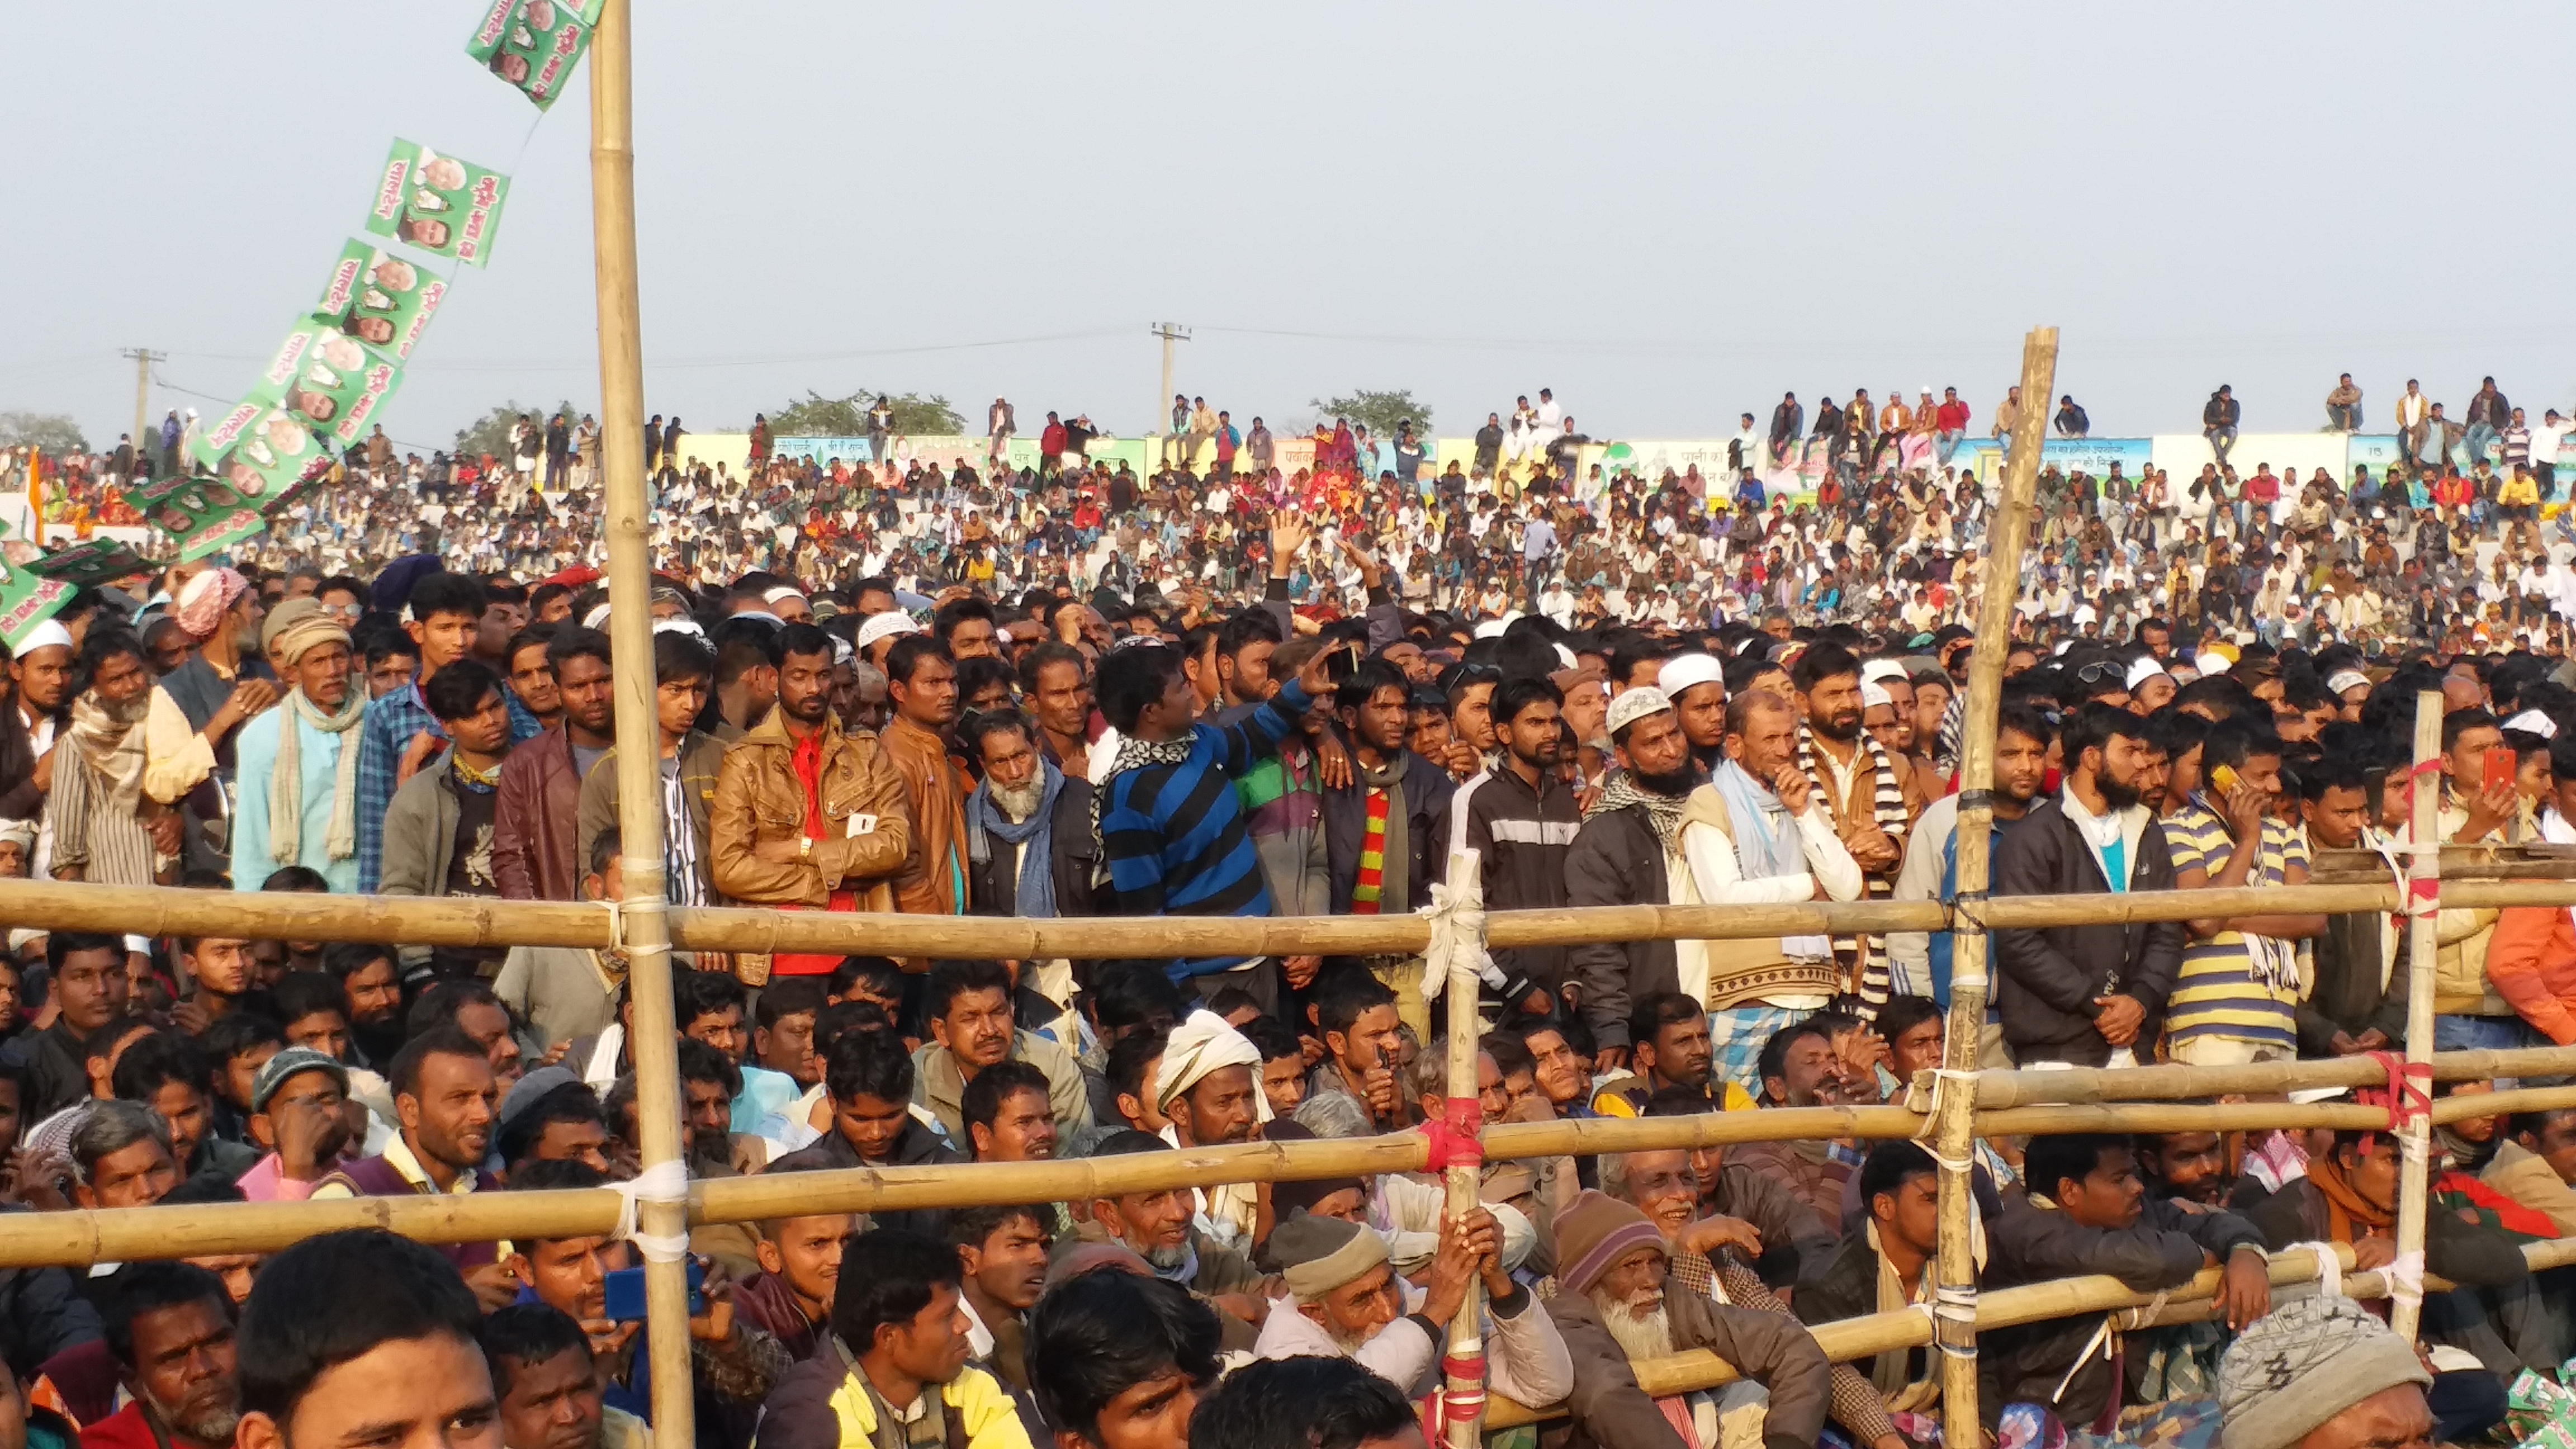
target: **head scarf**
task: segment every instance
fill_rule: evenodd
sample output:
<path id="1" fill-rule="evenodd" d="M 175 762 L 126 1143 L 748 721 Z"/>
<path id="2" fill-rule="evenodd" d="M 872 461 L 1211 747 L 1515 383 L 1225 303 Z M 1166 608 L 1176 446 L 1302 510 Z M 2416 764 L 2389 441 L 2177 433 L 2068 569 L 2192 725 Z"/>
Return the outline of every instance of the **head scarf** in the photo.
<path id="1" fill-rule="evenodd" d="M 1154 1091 L 1157 1107 L 1165 1107 L 1213 1072 L 1232 1065 L 1253 1068 L 1257 1084 L 1261 1053 L 1237 1030 L 1213 1012 L 1203 1009 L 1195 1011 L 1171 1032 L 1155 1078 Z M 1257 1120 L 1266 1121 L 1271 1117 L 1266 1094 L 1256 1096 Z"/>
<path id="2" fill-rule="evenodd" d="M 363 719 L 366 701 L 364 690 L 350 688 L 337 712 L 326 711 L 310 699 L 299 684 L 286 698 L 287 709 L 278 726 L 278 741 L 268 800 L 269 855 L 279 866 L 301 864 L 304 787 L 301 765 L 302 725 L 322 735 L 340 738 L 333 773 L 331 813 L 325 848 L 330 862 L 346 861 L 355 855 L 358 742 L 345 736 Z M 316 604 L 306 599 L 281 604 L 264 627 L 264 642 L 282 666 L 290 668 L 311 649 L 331 643 L 350 644 L 350 635 Z"/>
<path id="3" fill-rule="evenodd" d="M 215 634 L 224 615 L 250 587 L 242 574 L 228 568 L 216 568 L 197 575 L 183 587 L 173 618 L 191 638 L 203 642 Z"/>

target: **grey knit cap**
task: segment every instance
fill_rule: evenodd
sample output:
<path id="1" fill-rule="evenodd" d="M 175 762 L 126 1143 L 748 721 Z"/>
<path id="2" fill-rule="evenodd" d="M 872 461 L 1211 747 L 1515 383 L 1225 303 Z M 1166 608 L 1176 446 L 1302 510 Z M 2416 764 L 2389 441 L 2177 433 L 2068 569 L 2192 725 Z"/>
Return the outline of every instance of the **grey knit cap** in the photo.
<path id="1" fill-rule="evenodd" d="M 2429 1388 L 2432 1378 L 2408 1343 L 2351 1299 L 2319 1295 L 2283 1303 L 2245 1329 L 2225 1353 L 2220 1364 L 2217 1397 L 2222 1416 L 2221 1449 L 2290 1449 L 2318 1427 L 2364 1399 L 2405 1382 Z"/>

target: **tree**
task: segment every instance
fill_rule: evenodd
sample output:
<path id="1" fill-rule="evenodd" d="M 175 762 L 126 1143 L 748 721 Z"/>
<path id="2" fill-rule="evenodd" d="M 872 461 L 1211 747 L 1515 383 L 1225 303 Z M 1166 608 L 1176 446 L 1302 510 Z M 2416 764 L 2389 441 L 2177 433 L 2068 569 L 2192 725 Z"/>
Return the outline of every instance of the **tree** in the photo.
<path id="1" fill-rule="evenodd" d="M 582 413 L 567 399 L 550 412 L 518 402 L 514 399 L 494 408 L 469 427 L 458 430 L 455 436 L 454 453 L 463 458 L 488 453 L 496 457 L 508 456 L 513 450 L 513 428 L 522 415 L 534 416 L 541 429 L 550 417 L 561 416 L 569 427 L 577 425 Z"/>
<path id="2" fill-rule="evenodd" d="M 89 449 L 83 432 L 69 415 L 14 411 L 0 412 L 0 447 L 17 447 L 31 444 L 47 454 L 87 453 Z"/>
<path id="3" fill-rule="evenodd" d="M 871 389 L 861 389 L 843 398 L 826 398 L 810 389 L 805 398 L 766 414 L 774 437 L 859 437 L 868 433 L 866 415 L 879 396 L 886 396 L 894 416 L 893 431 L 901 436 L 955 436 L 966 434 L 966 424 L 943 394 L 924 398 L 915 393 L 883 394 Z"/>
<path id="4" fill-rule="evenodd" d="M 1431 411 L 1428 405 L 1416 402 L 1408 389 L 1386 390 L 1359 389 L 1349 396 L 1309 400 L 1321 420 L 1343 417 L 1355 425 L 1365 425 L 1376 438 L 1393 439 L 1403 421 L 1412 421 L 1417 438 L 1429 439 L 1432 435 Z"/>

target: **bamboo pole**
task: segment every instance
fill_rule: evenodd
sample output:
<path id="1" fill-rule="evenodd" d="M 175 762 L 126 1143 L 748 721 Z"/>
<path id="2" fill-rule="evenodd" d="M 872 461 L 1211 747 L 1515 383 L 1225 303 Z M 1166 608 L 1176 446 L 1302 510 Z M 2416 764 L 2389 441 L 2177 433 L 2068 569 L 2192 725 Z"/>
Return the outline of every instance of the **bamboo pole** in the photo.
<path id="1" fill-rule="evenodd" d="M 2427 884 L 2436 900 L 2440 894 L 2441 860 L 2438 848 L 2441 788 L 2440 775 L 2443 697 L 2438 691 L 2420 691 L 2415 716 L 2410 832 L 2412 844 L 2429 847 L 2406 857 L 2410 879 L 2409 993 L 2405 1048 L 2409 1067 L 2429 1061 L 2434 1045 L 2434 974 L 2439 948 L 2437 915 L 2428 910 L 2416 911 Z M 2431 1121 L 2425 1116 L 2406 1119 L 2398 1134 L 2402 1156 L 2397 1228 L 2399 1262 L 2420 1265 L 2429 1203 Z M 2421 1303 L 2421 1292 L 2402 1284 L 2391 1302 L 2391 1329 L 2410 1342 L 2417 1337 Z"/>
<path id="2" fill-rule="evenodd" d="M 1231 1182 L 1270 1182 L 1422 1171 L 1427 1139 L 1414 1131 L 1361 1138 L 1201 1147 L 1112 1158 L 827 1171 L 717 1179 L 692 1185 L 689 1224 L 757 1221 L 790 1215 L 900 1211 L 1094 1198 Z M 594 1190 L 87 1210 L 8 1215 L 0 1240 L 0 1267 L 63 1266 L 280 1250 L 312 1234 L 352 1227 L 380 1227 L 420 1241 L 438 1243 L 583 1236 L 608 1232 L 617 1221 L 619 1200 L 613 1192 Z M 1923 1135 L 1928 1118 L 1903 1106 L 1785 1109 L 1630 1119 L 1603 1118 L 1495 1125 L 1481 1135 L 1488 1161 L 1834 1138 L 1911 1139 Z M 1979 1133 L 2234 1131 L 2265 1127 L 2386 1128 L 2386 1111 L 2347 1102 L 2308 1104 L 2253 1102 L 2221 1105 L 2151 1102 L 2038 1105 L 1978 1113 Z M 2576 1085 L 2449 1099 L 2434 1106 L 2437 1120 L 2576 1104 Z"/>
<path id="3" fill-rule="evenodd" d="M 679 950 L 1027 958 L 1112 959 L 1143 955 L 1419 954 L 1427 946 L 1428 930 L 1419 917 L 1168 918 L 1098 917 L 1048 920 L 696 907 L 669 910 L 670 941 Z M 561 902 L 231 892 L 0 879 L 0 920 L 13 926 L 155 936 L 215 934 L 256 938 L 459 946 L 536 945 L 595 949 L 611 945 L 608 919 L 594 906 Z M 1768 938 L 1786 934 L 1842 935 L 1951 930 L 1955 913 L 1939 902 L 1862 901 L 1770 906 L 1619 906 L 1491 913 L 1487 942 L 1498 948 L 1605 941 Z M 1988 931 L 2088 924 L 2121 924 L 2277 912 L 2343 914 L 2400 909 L 2401 890 L 2382 884 L 1991 898 L 1981 913 Z M 2445 885 L 2445 906 L 2481 909 L 2576 906 L 2576 878 L 2544 881 L 2466 881 Z"/>
<path id="4" fill-rule="evenodd" d="M 2333 1087 L 2385 1087 L 2388 1073 L 2374 1057 L 2356 1056 L 2331 1059 L 2229 1066 L 2154 1065 L 2114 1070 L 2082 1068 L 2038 1072 L 1986 1071 L 1978 1075 L 1978 1102 L 1981 1110 L 2045 1103 L 2200 1098 Z M 2432 1058 L 2434 1080 L 2466 1081 L 2576 1074 L 2576 1047 L 2446 1052 Z"/>
<path id="5" fill-rule="evenodd" d="M 1479 976 L 1474 958 L 1482 953 L 1481 929 L 1473 944 L 1451 942 L 1447 960 L 1425 962 L 1425 969 L 1446 972 L 1447 1092 L 1443 1107 L 1463 1101 L 1474 1104 L 1475 1113 L 1450 1112 L 1452 1123 L 1463 1117 L 1481 1132 Z M 1457 1313 L 1449 1324 L 1442 1366 L 1444 1389 L 1444 1440 L 1451 1449 L 1476 1449 L 1480 1442 L 1486 1372 L 1480 1326 L 1485 1301 L 1481 1281 L 1471 1281 Z M 1469 849 L 1450 860 L 1448 891 L 1462 898 L 1457 909 L 1482 921 L 1481 853 Z M 1445 1214 L 1452 1223 L 1478 1207 L 1480 1171 L 1474 1164 L 1450 1164 L 1444 1168 Z M 1475 1405 L 1475 1413 L 1458 1412 L 1465 1405 Z"/>
<path id="6" fill-rule="evenodd" d="M 1978 1282 L 1972 1249 L 1976 1211 L 1972 1177 L 1976 1128 L 1976 1082 L 1992 952 L 1981 912 L 1989 894 L 1994 752 L 2001 688 L 2022 558 L 2027 545 L 2058 344 L 2055 327 L 2039 327 L 2026 337 L 2021 376 L 2021 408 L 2012 431 L 1999 517 L 1994 522 L 1981 588 L 1962 731 L 1962 789 L 1955 833 L 1958 922 L 1953 926 L 1951 998 L 1943 1061 L 1957 1087 L 1934 1097 L 1939 1229 L 1935 1276 L 1935 1325 L 1941 1351 L 1944 1435 L 1949 1444 L 1979 1443 L 1977 1343 L 1973 1325 Z"/>
<path id="7" fill-rule="evenodd" d="M 674 1011 L 650 604 L 650 537 L 642 445 L 643 391 L 632 125 L 631 0 L 606 0 L 592 39 L 591 74 L 594 234 L 611 645 L 616 708 L 617 776 L 623 882 L 622 923 L 628 970 L 641 1163 L 648 1174 L 677 1172 L 682 1154 Z M 686 1444 L 695 1437 L 688 1292 L 683 1261 L 647 1252 L 644 1270 L 654 1432 L 666 1443 Z M 686 1239 L 685 1204 L 646 1199 L 638 1201 L 637 1231 L 648 1239 Z"/>

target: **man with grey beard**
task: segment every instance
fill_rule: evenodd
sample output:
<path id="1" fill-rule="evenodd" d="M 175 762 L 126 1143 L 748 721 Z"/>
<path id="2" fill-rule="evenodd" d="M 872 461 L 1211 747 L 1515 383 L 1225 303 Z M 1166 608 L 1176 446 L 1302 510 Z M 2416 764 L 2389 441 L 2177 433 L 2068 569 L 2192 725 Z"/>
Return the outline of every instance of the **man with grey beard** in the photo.
<path id="1" fill-rule="evenodd" d="M 1000 710 L 969 714 L 960 726 L 961 741 L 984 778 L 965 803 L 970 914 L 1043 918 L 1093 914 L 1092 880 L 1099 852 L 1090 826 L 1092 792 L 1089 783 L 1066 776 L 1041 754 L 1028 721 L 1015 711 Z"/>
<path id="2" fill-rule="evenodd" d="M 1717 1411 L 1738 1407 L 1734 1393 L 1715 1405 L 1696 1395 L 1654 1399 L 1640 1388 L 1630 1364 L 1697 1349 L 1714 1352 L 1768 1392 L 1762 1436 L 1766 1449 L 1813 1445 L 1825 1421 L 1829 1394 L 1829 1368 L 1821 1349 L 1802 1326 L 1786 1316 L 1722 1305 L 1669 1277 L 1667 1243 L 1637 1207 L 1589 1190 L 1555 1219 L 1559 1291 L 1545 1306 L 1571 1354 L 1575 1386 L 1564 1400 L 1574 1419 L 1570 1449 L 1718 1443 Z"/>
<path id="3" fill-rule="evenodd" d="M 191 1264 L 155 1262 L 129 1265 L 114 1275 L 105 1314 L 106 1337 L 130 1401 L 115 1415 L 88 1427 L 81 1436 L 85 1449 L 230 1449 L 242 1413 L 235 1345 L 236 1309 L 220 1278 Z"/>

